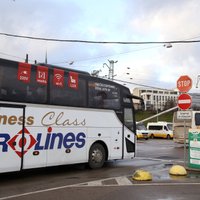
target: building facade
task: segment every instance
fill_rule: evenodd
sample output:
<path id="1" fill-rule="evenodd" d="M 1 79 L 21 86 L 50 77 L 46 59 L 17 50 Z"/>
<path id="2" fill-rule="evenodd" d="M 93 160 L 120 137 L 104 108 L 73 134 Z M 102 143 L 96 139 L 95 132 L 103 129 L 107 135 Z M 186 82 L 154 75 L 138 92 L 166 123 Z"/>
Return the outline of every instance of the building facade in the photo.
<path id="1" fill-rule="evenodd" d="M 141 88 L 134 88 L 133 91 L 133 95 L 139 96 L 139 97 L 143 98 L 144 102 L 144 109 L 147 110 L 157 110 L 161 111 L 172 107 L 177 105 L 177 100 L 180 93 L 176 90 L 155 89 L 149 88 L 139 87 Z M 134 102 L 135 109 L 139 109 L 141 108 L 140 103 L 138 100 L 134 100 L 133 104 Z"/>

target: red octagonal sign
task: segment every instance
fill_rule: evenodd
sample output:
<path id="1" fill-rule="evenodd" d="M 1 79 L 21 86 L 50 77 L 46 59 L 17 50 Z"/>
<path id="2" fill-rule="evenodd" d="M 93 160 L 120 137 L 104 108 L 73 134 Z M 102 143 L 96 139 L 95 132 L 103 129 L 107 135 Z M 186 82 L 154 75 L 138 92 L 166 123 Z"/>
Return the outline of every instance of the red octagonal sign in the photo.
<path id="1" fill-rule="evenodd" d="M 189 76 L 185 75 L 182 76 L 181 75 L 177 81 L 177 87 L 180 92 L 188 92 L 192 87 L 192 80 Z"/>
<path id="2" fill-rule="evenodd" d="M 178 107 L 183 110 L 186 110 L 190 108 L 192 103 L 192 99 L 191 96 L 186 93 L 179 95 L 178 100 Z"/>

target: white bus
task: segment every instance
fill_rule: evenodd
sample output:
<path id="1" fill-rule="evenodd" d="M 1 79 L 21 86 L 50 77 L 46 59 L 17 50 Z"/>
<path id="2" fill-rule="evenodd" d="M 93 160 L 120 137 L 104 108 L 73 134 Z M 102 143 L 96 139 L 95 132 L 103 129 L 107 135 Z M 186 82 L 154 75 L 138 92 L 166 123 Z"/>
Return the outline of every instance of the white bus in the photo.
<path id="1" fill-rule="evenodd" d="M 132 159 L 135 155 L 135 137 L 136 129 L 132 96 L 128 88 L 114 82 L 90 76 L 87 72 L 76 71 L 51 65 L 42 65 L 23 63 L 4 59 L 0 59 L 0 172 L 20 171 L 26 169 L 78 163 L 88 163 L 91 168 L 99 168 L 103 166 L 104 162 L 108 160 L 125 159 Z"/>
<path id="2" fill-rule="evenodd" d="M 179 119 L 177 116 L 178 111 L 174 112 L 173 119 L 173 138 L 174 142 L 184 144 L 184 140 L 185 138 L 187 144 L 188 142 L 188 132 L 190 128 L 195 129 L 200 129 L 200 111 L 191 111 L 193 110 L 187 112 L 191 112 L 191 119 Z M 184 138 L 184 133 L 186 133 L 185 137 Z M 185 126 L 185 128 L 183 127 Z M 185 125 L 184 124 L 185 122 Z"/>

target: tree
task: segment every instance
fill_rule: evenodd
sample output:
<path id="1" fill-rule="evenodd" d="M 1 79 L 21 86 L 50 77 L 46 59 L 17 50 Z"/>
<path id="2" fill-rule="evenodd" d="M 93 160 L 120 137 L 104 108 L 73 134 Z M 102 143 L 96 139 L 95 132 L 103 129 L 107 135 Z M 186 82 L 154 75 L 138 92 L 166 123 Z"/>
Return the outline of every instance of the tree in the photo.
<path id="1" fill-rule="evenodd" d="M 165 110 L 175 107 L 177 104 L 174 100 L 170 99 L 168 99 L 165 104 L 164 106 L 164 110 Z"/>

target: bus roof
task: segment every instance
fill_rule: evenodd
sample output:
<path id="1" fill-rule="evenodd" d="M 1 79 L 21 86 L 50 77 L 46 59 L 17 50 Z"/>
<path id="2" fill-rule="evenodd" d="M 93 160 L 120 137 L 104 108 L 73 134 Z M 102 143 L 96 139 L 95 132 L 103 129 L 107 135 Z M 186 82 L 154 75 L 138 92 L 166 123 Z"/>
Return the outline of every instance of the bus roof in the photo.
<path id="1" fill-rule="evenodd" d="M 89 72 L 84 71 L 80 70 L 78 70 L 71 68 L 60 66 L 50 64 L 42 63 L 26 63 L 34 66 L 45 66 L 49 68 L 50 69 L 55 69 L 53 68 L 61 69 L 67 72 L 75 72 L 81 75 L 83 75 L 87 77 L 88 77 L 88 79 L 92 78 L 94 80 L 98 80 L 102 82 L 102 81 L 106 83 L 110 83 L 109 82 L 115 85 L 117 85 L 122 88 L 125 88 L 130 91 L 129 88 L 119 83 L 106 79 L 105 79 L 98 77 L 91 76 Z M 22 63 L 23 61 L 10 60 L 2 58 L 0 58 L 0 64 L 4 64 L 8 66 L 13 65 L 14 65 L 21 62 Z M 132 95 L 131 95 L 127 98 L 136 99 L 142 100 L 142 98 Z"/>
<path id="2" fill-rule="evenodd" d="M 63 67 L 55 65 L 43 63 L 37 63 L 32 65 L 37 65 L 46 66 L 51 69 L 54 68 L 58 68 L 63 69 L 68 72 L 70 71 L 77 72 L 77 73 L 86 75 L 90 76 L 90 73 L 85 71 L 73 69 L 74 68 Z"/>

